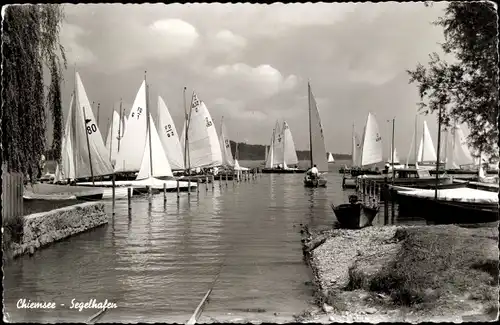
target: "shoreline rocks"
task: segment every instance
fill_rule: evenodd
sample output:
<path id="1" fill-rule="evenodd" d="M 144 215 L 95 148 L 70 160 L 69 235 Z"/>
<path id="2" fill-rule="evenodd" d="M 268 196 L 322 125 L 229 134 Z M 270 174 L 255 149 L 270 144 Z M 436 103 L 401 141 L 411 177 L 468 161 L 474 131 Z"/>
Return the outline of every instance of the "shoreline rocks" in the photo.
<path id="1" fill-rule="evenodd" d="M 439 237 L 439 232 L 454 233 L 471 238 L 475 236 L 481 236 L 493 242 L 494 236 L 483 234 L 489 232 L 496 232 L 489 230 L 469 230 L 451 225 L 441 226 L 397 226 L 369 227 L 358 230 L 332 229 L 324 231 L 312 231 L 304 226 L 302 239 L 304 258 L 313 273 L 313 283 L 317 308 L 302 313 L 296 321 L 325 323 L 336 322 L 407 322 L 430 321 L 462 321 L 462 317 L 470 317 L 475 314 L 480 320 L 483 316 L 485 307 L 480 301 L 472 302 L 468 301 L 467 310 L 455 303 L 459 299 L 454 297 L 439 301 L 440 306 L 427 308 L 406 306 L 395 304 L 393 297 L 379 289 L 373 287 L 380 275 L 395 267 L 395 262 L 404 252 L 404 244 L 408 232 L 420 234 L 425 238 L 426 234 Z M 429 288 L 430 296 L 436 292 Z M 464 268 L 463 272 L 471 272 Z M 487 249 L 494 247 L 490 244 Z M 498 230 L 495 237 L 498 238 Z"/>

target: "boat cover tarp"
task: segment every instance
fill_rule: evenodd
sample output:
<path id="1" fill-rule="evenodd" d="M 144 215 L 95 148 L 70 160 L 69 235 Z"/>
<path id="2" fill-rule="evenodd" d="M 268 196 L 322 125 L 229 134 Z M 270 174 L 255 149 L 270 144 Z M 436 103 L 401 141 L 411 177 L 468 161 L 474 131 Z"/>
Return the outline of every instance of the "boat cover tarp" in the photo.
<path id="1" fill-rule="evenodd" d="M 456 188 L 452 189 L 442 189 L 438 190 L 438 199 L 445 201 L 467 202 L 484 203 L 498 203 L 498 193 L 469 188 Z M 399 195 L 423 198 L 434 198 L 435 190 L 431 189 L 420 189 L 412 191 L 402 191 L 398 193 Z"/>

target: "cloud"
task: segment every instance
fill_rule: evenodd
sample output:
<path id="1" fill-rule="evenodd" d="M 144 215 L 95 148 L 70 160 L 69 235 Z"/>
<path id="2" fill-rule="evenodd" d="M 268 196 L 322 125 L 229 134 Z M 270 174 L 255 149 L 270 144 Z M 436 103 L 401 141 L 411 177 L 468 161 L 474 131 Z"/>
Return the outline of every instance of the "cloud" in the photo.
<path id="1" fill-rule="evenodd" d="M 297 84 L 298 78 L 294 74 L 290 75 L 285 78 L 278 70 L 267 64 L 260 65 L 255 68 L 243 63 L 238 63 L 236 64 L 219 66 L 213 69 L 214 75 L 219 78 L 230 78 L 236 82 L 240 81 L 252 89 L 268 97 L 276 94 L 281 91 L 292 90 Z"/>
<path id="2" fill-rule="evenodd" d="M 79 38 L 88 34 L 89 33 L 85 31 L 80 27 L 73 24 L 64 24 L 61 29 L 60 36 L 60 42 L 64 45 L 69 64 L 77 63 L 79 65 L 87 65 L 92 63 L 96 61 L 96 58 L 94 54 L 90 49 L 83 46 L 79 43 Z"/>
<path id="3" fill-rule="evenodd" d="M 102 118 L 107 118 L 119 98 L 131 104 L 147 69 L 153 108 L 159 94 L 166 102 L 178 128 L 182 128 L 183 106 L 182 88 L 195 89 L 216 120 L 227 115 L 227 131 L 235 141 L 246 138 L 253 143 L 268 143 L 275 119 L 286 119 L 293 131 L 297 149 L 308 148 L 307 107 L 307 82 L 309 78 L 321 114 L 327 149 L 336 152 L 349 152 L 352 122 L 361 133 L 369 110 L 375 113 L 381 129 L 387 130 L 384 121 L 396 116 L 396 146 L 402 154 L 411 141 L 418 96 L 416 85 L 408 83 L 407 69 L 413 69 L 417 62 L 426 63 L 429 54 L 435 51 L 442 55 L 438 42 L 443 42 L 443 29 L 430 23 L 443 15 L 447 3 L 436 3 L 430 8 L 420 3 L 404 3 L 388 2 L 381 3 L 251 4 L 168 4 L 115 5 L 103 4 L 64 5 L 66 20 L 62 28 L 61 41 L 67 49 L 68 60 L 79 60 L 79 70 L 90 101 L 100 102 Z M 63 96 L 67 108 L 73 81 L 72 72 L 67 70 Z M 431 133 L 436 129 L 435 116 L 426 116 Z"/>
<path id="4" fill-rule="evenodd" d="M 235 34 L 229 30 L 225 29 L 218 32 L 214 37 L 215 42 L 214 47 L 219 49 L 219 50 L 228 52 L 236 50 L 240 50 L 246 47 L 247 43 L 245 38 Z"/>

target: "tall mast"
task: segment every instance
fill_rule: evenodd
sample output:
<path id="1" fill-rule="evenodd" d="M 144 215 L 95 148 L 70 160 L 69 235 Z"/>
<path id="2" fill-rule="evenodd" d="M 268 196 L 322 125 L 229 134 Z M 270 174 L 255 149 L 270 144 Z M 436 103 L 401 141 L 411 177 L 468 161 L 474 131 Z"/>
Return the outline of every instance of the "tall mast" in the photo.
<path id="1" fill-rule="evenodd" d="M 395 131 L 395 118 L 393 118 L 392 123 L 392 139 L 391 143 L 392 148 L 391 155 L 392 175 L 392 185 L 394 185 L 395 177 L 394 158 L 394 151 L 395 143 L 394 145 Z"/>
<path id="2" fill-rule="evenodd" d="M 438 143 L 436 165 L 436 175 L 435 194 L 435 198 L 437 201 L 438 193 L 439 171 L 440 161 L 440 156 L 441 136 L 441 129 L 442 119 L 441 104 L 439 107 L 438 115 L 439 113 L 438 122 Z"/>
<path id="3" fill-rule="evenodd" d="M 115 110 L 114 109 L 114 105 L 113 103 L 113 108 L 111 120 L 111 124 L 110 129 L 111 127 L 110 140 L 110 150 L 109 148 L 110 154 L 110 160 L 112 163 L 112 157 L 113 139 L 114 141 L 113 136 L 113 119 Z"/>
<path id="4" fill-rule="evenodd" d="M 353 122 L 352 127 L 352 141 L 351 156 L 352 166 L 350 167 L 354 167 L 356 161 L 355 160 L 355 155 L 358 153 L 355 153 L 356 144 L 355 141 L 355 126 Z"/>
<path id="5" fill-rule="evenodd" d="M 310 154 L 310 163 L 311 167 L 315 165 L 313 163 L 312 142 L 312 135 L 311 116 L 311 90 L 310 83 L 308 80 L 308 97 L 309 115 L 309 136 Z"/>
<path id="6" fill-rule="evenodd" d="M 286 148 L 285 144 L 285 140 L 286 138 L 285 133 L 287 125 L 286 121 L 284 121 L 283 126 L 282 132 L 283 140 L 283 167 L 284 169 L 286 164 L 285 153 Z"/>
<path id="7" fill-rule="evenodd" d="M 153 169 L 152 150 L 151 129 L 150 121 L 149 102 L 149 87 L 147 83 L 146 74 L 147 76 L 147 71 L 145 71 L 144 79 L 146 87 L 146 122 L 148 133 L 149 148 L 150 162 L 150 177 L 153 177 Z"/>
<path id="8" fill-rule="evenodd" d="M 418 146 L 417 140 L 417 136 L 418 122 L 417 124 L 418 119 L 418 115 L 416 115 L 415 118 L 415 122 L 414 137 L 414 141 L 415 145 L 414 149 L 415 153 L 415 166 L 417 166 L 418 156 L 418 150 L 417 146 Z"/>
<path id="9" fill-rule="evenodd" d="M 118 138 L 117 136 L 118 141 L 118 145 L 117 149 L 119 153 L 120 147 L 120 143 L 122 132 L 121 128 L 122 120 L 122 99 L 120 99 L 120 108 L 119 119 L 118 134 Z"/>
<path id="10" fill-rule="evenodd" d="M 97 125 L 99 128 L 99 123 L 100 107 L 100 103 L 98 103 L 97 108 Z"/>

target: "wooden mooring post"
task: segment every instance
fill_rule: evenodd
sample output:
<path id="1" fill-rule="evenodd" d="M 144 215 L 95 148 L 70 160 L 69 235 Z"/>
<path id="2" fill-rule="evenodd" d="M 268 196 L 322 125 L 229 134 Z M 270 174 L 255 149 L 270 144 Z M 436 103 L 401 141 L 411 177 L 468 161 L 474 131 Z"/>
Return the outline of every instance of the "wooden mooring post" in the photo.
<path id="1" fill-rule="evenodd" d="M 164 202 L 165 205 L 167 202 L 167 190 L 166 183 L 164 183 L 163 186 Z"/>
<path id="2" fill-rule="evenodd" d="M 190 196 L 191 192 L 190 194 L 191 182 L 191 175 L 189 175 L 188 182 L 188 187 L 187 192 L 188 190 L 188 196 Z"/>
<path id="3" fill-rule="evenodd" d="M 205 183 L 206 187 L 205 185 L 206 191 L 207 192 L 208 192 L 209 180 L 209 178 L 207 174 L 205 177 Z"/>
<path id="4" fill-rule="evenodd" d="M 394 225 L 395 217 L 395 203 L 394 199 L 395 195 L 395 190 L 391 188 L 390 190 L 391 204 L 391 221 Z"/>
<path id="5" fill-rule="evenodd" d="M 215 179 L 215 175 L 212 175 L 211 179 L 212 181 L 212 193 L 214 190 L 214 185 Z"/>
<path id="6" fill-rule="evenodd" d="M 199 178 L 196 184 L 197 184 L 197 196 L 199 196 L 199 192 L 200 192 L 199 188 L 201 183 L 201 181 Z"/>
<path id="7" fill-rule="evenodd" d="M 116 198 L 115 187 L 115 175 L 113 172 L 112 179 L 112 214 L 114 217 L 115 213 L 115 202 Z"/>
<path id="8" fill-rule="evenodd" d="M 384 225 L 387 225 L 389 222 L 388 202 L 388 186 L 387 177 L 385 177 L 384 180 L 383 194 L 384 202 Z"/>
<path id="9" fill-rule="evenodd" d="M 150 207 L 152 204 L 152 186 L 146 186 L 148 195 L 148 201 Z"/>
<path id="10" fill-rule="evenodd" d="M 226 171 L 225 178 L 225 183 L 227 189 L 228 186 L 228 174 Z"/>
<path id="11" fill-rule="evenodd" d="M 219 188 L 222 188 L 222 174 L 219 174 Z"/>
<path id="12" fill-rule="evenodd" d="M 363 203 L 367 204 L 366 203 L 366 180 L 364 177 L 362 180 L 362 191 Z"/>
<path id="13" fill-rule="evenodd" d="M 179 201 L 180 197 L 180 182 L 181 181 L 177 180 L 177 201 Z"/>
<path id="14" fill-rule="evenodd" d="M 128 206 L 128 210 L 131 210 L 131 203 L 132 189 L 130 186 L 127 190 Z"/>

